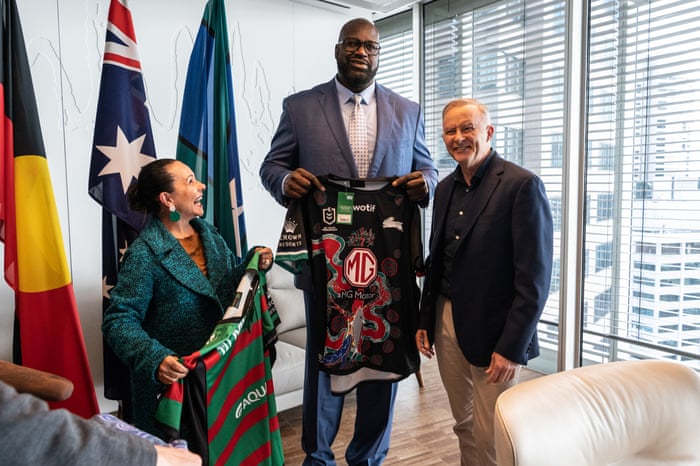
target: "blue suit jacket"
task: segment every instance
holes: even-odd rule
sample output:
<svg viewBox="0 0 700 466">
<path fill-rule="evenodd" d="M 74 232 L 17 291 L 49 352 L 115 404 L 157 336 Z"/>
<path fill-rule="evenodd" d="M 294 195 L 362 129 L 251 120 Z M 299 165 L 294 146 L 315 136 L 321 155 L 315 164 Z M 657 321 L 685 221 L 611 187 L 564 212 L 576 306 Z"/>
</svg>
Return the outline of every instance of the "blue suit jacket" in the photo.
<svg viewBox="0 0 700 466">
<path fill-rule="evenodd" d="M 468 361 L 477 366 L 484 367 L 489 366 L 492 352 L 496 352 L 510 360 L 522 364 L 539 354 L 536 327 L 548 296 L 552 267 L 553 245 L 553 230 L 551 212 L 543 183 L 535 174 L 494 154 L 474 195 L 470 210 L 465 212 L 468 229 L 462 238 L 453 261 L 450 295 L 452 299 L 454 324 L 459 345 Z M 445 225 L 455 176 L 461 176 L 458 169 L 441 181 L 436 190 L 426 278 L 421 305 L 419 328 L 427 329 L 432 343 L 436 319 L 435 306 L 442 278 Z"/>
<path fill-rule="evenodd" d="M 260 172 L 262 183 L 280 204 L 286 205 L 287 201 L 282 192 L 282 182 L 286 175 L 297 168 L 301 167 L 316 175 L 332 174 L 348 178 L 358 178 L 357 172 L 338 100 L 335 79 L 328 82 L 290 96 L 283 103 L 283 112 L 269 152 L 261 165 Z M 425 143 L 424 126 L 419 105 L 376 83 L 377 123 L 377 134 L 374 155 L 367 177 L 380 177 L 401 176 L 416 170 L 421 170 L 427 182 L 431 198 L 437 181 L 437 171 Z"/>
</svg>

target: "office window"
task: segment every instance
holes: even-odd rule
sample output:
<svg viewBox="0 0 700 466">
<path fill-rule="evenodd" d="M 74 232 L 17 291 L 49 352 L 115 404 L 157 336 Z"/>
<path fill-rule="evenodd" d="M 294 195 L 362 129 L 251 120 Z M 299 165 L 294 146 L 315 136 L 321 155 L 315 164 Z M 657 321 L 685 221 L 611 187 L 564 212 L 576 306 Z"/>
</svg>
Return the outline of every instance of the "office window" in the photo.
<svg viewBox="0 0 700 466">
<path fill-rule="evenodd" d="M 632 297 L 635 298 L 639 298 L 644 301 L 653 301 L 655 296 L 654 294 L 649 293 L 645 293 L 635 290 L 632 293 Z M 662 301 L 664 300 L 663 298 Z"/>
<path fill-rule="evenodd" d="M 551 140 L 551 168 L 562 168 L 563 160 L 563 135 L 559 134 L 553 134 Z"/>
<path fill-rule="evenodd" d="M 656 244 L 652 243 L 642 242 L 638 242 L 636 245 L 635 249 L 636 253 L 641 254 L 646 254 L 655 255 L 656 253 Z"/>
<path fill-rule="evenodd" d="M 636 269 L 655 271 L 656 269 L 656 265 L 652 263 L 644 263 L 639 261 L 635 261 L 633 267 Z"/>
<path fill-rule="evenodd" d="M 594 316 L 595 322 L 605 317 L 609 314 L 610 310 L 611 300 L 611 290 L 609 289 L 595 297 L 594 308 Z"/>
<path fill-rule="evenodd" d="M 614 166 L 614 157 L 613 146 L 608 143 L 602 143 L 599 152 L 599 158 L 600 162 L 599 166 L 601 170 L 609 171 L 613 170 Z"/>
<path fill-rule="evenodd" d="M 696 49 L 700 38 L 700 1 L 645 0 L 622 2 L 615 0 L 590 0 L 586 125 L 586 192 L 595 194 L 600 204 L 601 196 L 614 194 L 616 203 L 603 211 L 611 217 L 605 228 L 586 227 L 585 238 L 586 248 L 612 252 L 608 268 L 596 259 L 597 274 L 584 278 L 583 302 L 597 303 L 600 288 L 608 285 L 612 289 L 610 318 L 596 321 L 584 318 L 583 341 L 597 342 L 602 334 L 613 340 L 620 336 L 617 344 L 609 346 L 609 360 L 662 356 L 687 363 L 700 370 L 700 348 L 697 344 L 667 345 L 670 334 L 657 341 L 658 333 L 673 331 L 679 340 L 690 341 L 691 331 L 682 330 L 698 324 L 697 316 L 680 312 L 680 325 L 660 326 L 660 321 L 646 320 L 643 326 L 630 325 L 629 318 L 645 293 L 657 295 L 662 306 L 696 300 L 700 295 L 694 292 L 682 294 L 681 282 L 688 267 L 685 255 L 698 250 L 692 245 L 700 235 L 700 194 L 697 181 L 700 177 L 700 159 L 697 155 L 700 141 L 700 55 Z M 633 290 L 629 278 L 635 270 L 644 270 L 644 274 L 658 283 L 657 287 Z M 653 344 L 652 348 L 634 344 L 634 339 Z"/>
<path fill-rule="evenodd" d="M 640 199 L 638 200 L 647 199 L 653 199 L 653 188 L 651 183 L 647 182 L 636 181 L 634 184 L 634 199 Z"/>
<path fill-rule="evenodd" d="M 700 254 L 700 242 L 690 242 L 686 243 L 686 249 L 685 253 L 689 255 L 692 254 Z"/>
<path fill-rule="evenodd" d="M 634 283 L 639 285 L 646 286 L 655 286 L 656 282 L 655 278 L 646 276 L 635 275 L 634 278 Z"/>
<path fill-rule="evenodd" d="M 538 331 L 544 357 L 532 362 L 556 360 L 560 284 L 582 281 L 582 363 L 664 356 L 700 370 L 700 321 L 698 313 L 700 270 L 700 125 L 700 57 L 696 45 L 700 40 L 700 0 L 644 0 L 624 2 L 617 0 L 584 0 L 588 23 L 583 28 L 586 46 L 585 107 L 564 105 L 564 90 L 572 71 L 565 69 L 567 36 L 565 16 L 568 2 L 551 0 L 435 0 L 420 6 L 422 36 L 411 41 L 421 42 L 422 98 L 428 145 L 443 178 L 456 166 L 441 141 L 441 110 L 448 101 L 460 97 L 475 97 L 489 105 L 496 130 L 492 144 L 504 158 L 515 161 L 538 173 L 545 182 L 557 227 L 554 235 L 555 261 L 560 258 L 560 234 L 583 229 L 583 265 L 579 275 L 554 281 Z M 561 224 L 572 216 L 562 213 L 562 182 L 578 183 L 578 179 L 563 176 L 580 161 L 571 160 L 565 127 L 569 111 L 583 116 L 584 186 L 583 226 Z M 674 334 L 660 324 L 658 315 L 667 316 L 669 308 L 678 309 L 678 327 Z M 643 299 L 645 309 L 657 309 L 657 316 L 644 316 L 643 324 L 638 321 Z"/>
<path fill-rule="evenodd" d="M 510 160 L 520 165 L 523 165 L 523 131 L 518 128 L 511 128 L 505 127 L 501 133 L 503 140 L 499 142 L 494 137 L 493 144 L 503 147 L 503 153 L 508 154 Z"/>
<path fill-rule="evenodd" d="M 440 134 L 442 109 L 446 103 L 455 98 L 477 98 L 488 106 L 495 129 L 492 145 L 504 158 L 522 165 L 538 174 L 544 182 L 550 199 L 560 200 L 563 168 L 562 139 L 564 132 L 564 97 L 566 25 L 565 17 L 566 1 L 538 0 L 437 0 L 423 5 L 424 27 L 424 105 L 429 148 L 437 161 L 441 177 L 447 176 L 455 165 L 444 149 Z M 557 336 L 549 322 L 559 322 L 558 295 L 559 281 L 552 288 L 542 318 L 549 323 L 540 325 L 539 334 L 541 347 L 553 352 L 558 351 Z M 555 257 L 559 257 L 559 233 L 555 237 Z M 546 358 L 551 362 L 557 358 Z"/>
<path fill-rule="evenodd" d="M 651 309 L 641 307 L 633 306 L 632 309 L 633 314 L 642 317 L 640 316 L 647 317 L 653 317 L 655 312 Z"/>
<path fill-rule="evenodd" d="M 679 243 L 664 243 L 661 247 L 661 254 L 664 255 L 679 255 L 681 250 L 681 244 Z"/>
<path fill-rule="evenodd" d="M 378 21 L 376 25 L 380 33 L 381 48 L 379 57 L 380 65 L 376 77 L 377 81 L 406 98 L 416 101 L 418 97 L 413 95 L 413 68 L 414 62 L 413 45 L 412 14 L 410 10 Z"/>
<path fill-rule="evenodd" d="M 560 198 L 552 198 L 550 195 L 550 207 L 552 215 L 553 225 L 553 230 L 556 232 L 561 231 L 561 224 L 562 204 Z"/>
<path fill-rule="evenodd" d="M 609 268 L 612 266 L 612 243 L 604 243 L 596 245 L 596 262 L 595 271 L 599 272 Z"/>
<path fill-rule="evenodd" d="M 552 268 L 552 273 L 550 287 L 550 293 L 557 293 L 560 288 L 560 273 L 561 275 L 560 266 L 560 258 L 554 258 Z"/>
<path fill-rule="evenodd" d="M 613 193 L 602 193 L 597 195 L 597 212 L 596 219 L 598 222 L 602 222 L 612 218 L 613 216 Z"/>
<path fill-rule="evenodd" d="M 665 272 L 673 272 L 680 271 L 681 269 L 681 264 L 679 263 L 670 263 L 666 264 L 661 264 L 660 267 L 660 271 Z"/>
</svg>

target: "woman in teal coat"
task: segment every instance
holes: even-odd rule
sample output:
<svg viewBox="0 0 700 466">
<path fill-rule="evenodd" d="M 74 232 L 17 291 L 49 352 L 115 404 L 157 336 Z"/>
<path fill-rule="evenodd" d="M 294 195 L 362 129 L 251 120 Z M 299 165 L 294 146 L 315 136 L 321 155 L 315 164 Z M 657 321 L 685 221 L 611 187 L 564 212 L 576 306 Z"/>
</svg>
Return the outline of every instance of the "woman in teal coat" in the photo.
<svg viewBox="0 0 700 466">
<path fill-rule="evenodd" d="M 241 265 L 235 266 L 234 256 L 217 230 L 199 216 L 204 215 L 202 201 L 205 186 L 196 179 L 191 169 L 182 162 L 171 159 L 158 159 L 143 167 L 136 182 L 130 188 L 128 193 L 131 209 L 149 214 L 153 217 L 125 253 L 117 284 L 110 292 L 110 305 L 105 313 L 102 328 L 105 339 L 115 353 L 130 369 L 132 418 L 136 426 L 148 432 L 163 436 L 154 421 L 158 394 L 168 385 L 187 375 L 187 370 L 177 359 L 201 348 L 230 304 L 249 257 Z M 268 248 L 258 248 L 261 254 L 261 268 L 268 269 L 272 262 L 272 251 Z"/>
</svg>

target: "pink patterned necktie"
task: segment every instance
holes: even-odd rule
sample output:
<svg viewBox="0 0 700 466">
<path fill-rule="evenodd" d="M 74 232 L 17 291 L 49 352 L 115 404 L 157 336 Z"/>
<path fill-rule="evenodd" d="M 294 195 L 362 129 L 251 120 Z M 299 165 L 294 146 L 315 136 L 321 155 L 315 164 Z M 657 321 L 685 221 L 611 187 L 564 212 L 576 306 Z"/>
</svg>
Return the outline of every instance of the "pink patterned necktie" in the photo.
<svg viewBox="0 0 700 466">
<path fill-rule="evenodd" d="M 366 119 L 361 103 L 362 99 L 360 95 L 356 94 L 350 99 L 354 101 L 354 108 L 349 120 L 349 126 L 348 130 L 350 145 L 352 149 L 359 177 L 366 178 L 369 168 L 369 154 Z"/>
</svg>

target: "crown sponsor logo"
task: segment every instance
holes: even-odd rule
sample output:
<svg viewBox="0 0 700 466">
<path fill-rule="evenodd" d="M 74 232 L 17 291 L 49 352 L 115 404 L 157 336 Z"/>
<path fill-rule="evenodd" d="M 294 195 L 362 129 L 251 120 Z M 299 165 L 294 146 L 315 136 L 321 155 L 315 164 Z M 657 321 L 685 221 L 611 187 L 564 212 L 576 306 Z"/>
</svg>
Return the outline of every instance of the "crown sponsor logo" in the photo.
<svg viewBox="0 0 700 466">
<path fill-rule="evenodd" d="M 297 227 L 297 222 L 292 218 L 288 218 L 285 222 L 283 226 L 283 229 L 285 233 L 289 234 L 294 233 Z"/>
</svg>

